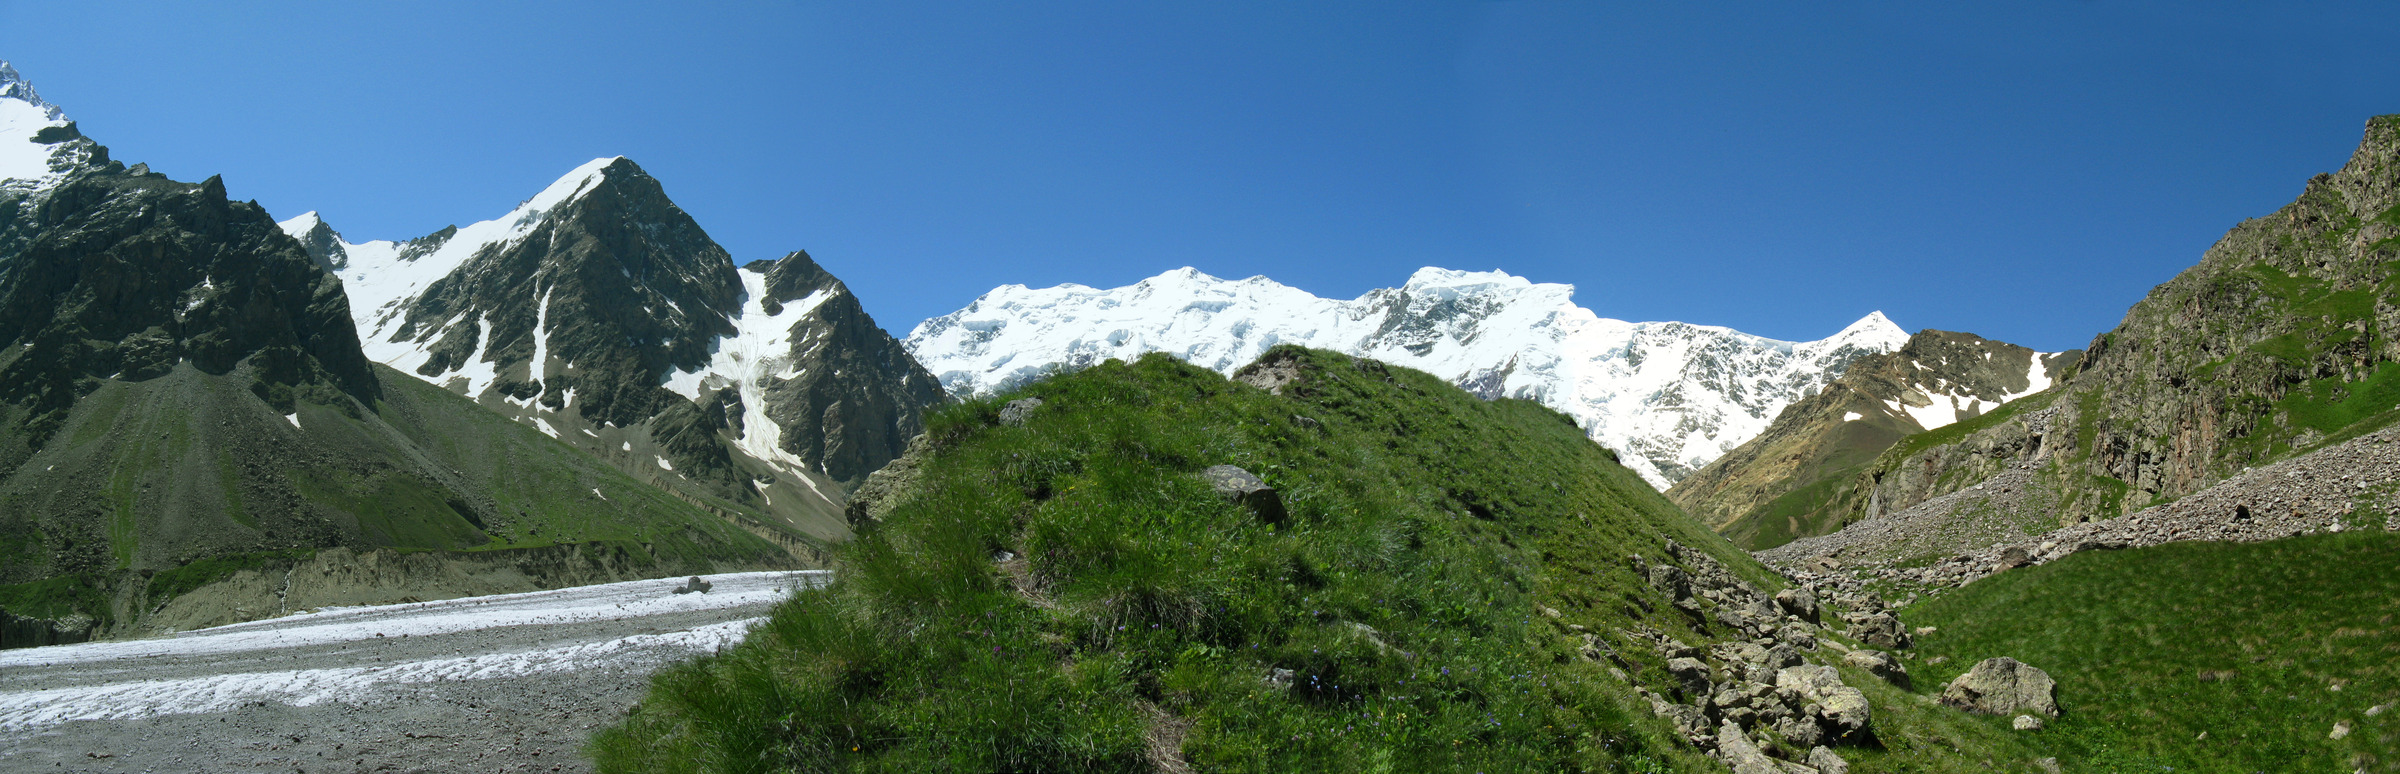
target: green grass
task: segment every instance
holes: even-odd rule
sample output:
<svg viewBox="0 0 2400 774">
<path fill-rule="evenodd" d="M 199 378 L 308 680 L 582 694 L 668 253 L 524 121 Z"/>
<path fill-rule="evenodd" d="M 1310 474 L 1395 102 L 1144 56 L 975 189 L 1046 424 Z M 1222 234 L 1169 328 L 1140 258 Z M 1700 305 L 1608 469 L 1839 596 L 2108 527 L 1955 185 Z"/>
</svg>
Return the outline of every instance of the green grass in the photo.
<svg viewBox="0 0 2400 774">
<path fill-rule="evenodd" d="M 286 477 L 304 498 L 353 516 L 367 539 L 380 546 L 456 550 L 488 544 L 489 539 L 446 500 L 444 491 L 402 472 L 386 470 L 360 474 L 344 470 L 304 469 L 289 472 Z"/>
<path fill-rule="evenodd" d="M 2065 714 L 2029 740 L 2069 764 L 2069 770 L 2210 772 L 2400 770 L 2400 707 L 2366 718 L 2368 707 L 2400 701 L 2400 573 L 2394 573 L 2400 535 L 2375 532 L 2307 536 L 2265 543 L 2180 543 L 2139 550 L 2082 553 L 2048 565 L 2003 573 L 1906 610 L 1910 623 L 1940 627 L 1918 643 L 1924 655 L 1948 657 L 1942 665 L 1916 667 L 1919 688 L 1931 693 L 1982 658 L 2007 655 L 2046 670 L 2059 681 L 2058 698 Z M 2336 721 L 2355 724 L 2346 740 L 2328 739 Z"/>
<path fill-rule="evenodd" d="M 57 576 L 27 583 L 0 585 L 0 609 L 22 616 L 38 618 L 56 618 L 80 612 L 98 617 L 104 622 L 110 619 L 105 588 L 89 578 L 81 576 Z"/>
<path fill-rule="evenodd" d="M 155 574 L 149 580 L 144 593 L 153 606 L 244 570 L 259 570 L 285 567 L 306 559 L 315 553 L 315 549 L 292 549 L 211 557 L 185 564 L 175 569 Z"/>
<path fill-rule="evenodd" d="M 1786 544 L 1800 537 L 1827 534 L 1839 528 L 1839 524 L 1820 523 L 1827 514 L 1820 513 L 1834 498 L 1846 492 L 1865 465 L 1857 466 L 1822 474 L 1820 478 L 1771 500 L 1743 519 L 1741 523 L 1754 531 L 1743 542 L 1754 550 L 1765 550 Z"/>
<path fill-rule="evenodd" d="M 786 603 L 738 649 L 661 673 L 636 714 L 594 738 L 602 771 L 1107 771 L 1144 770 L 1153 716 L 1188 727 L 1179 751 L 1201 770 L 1346 771 L 1706 770 L 1603 666 L 1577 657 L 1567 621 L 1606 631 L 1625 624 L 1625 598 L 1643 588 L 1623 556 L 1660 554 L 1660 534 L 1722 551 L 1741 572 L 1765 576 L 1603 453 L 1562 416 L 1527 401 L 1480 401 L 1428 376 L 1323 352 L 1284 350 L 1306 361 L 1310 381 L 1279 398 L 1163 356 L 1103 365 L 1027 387 L 1047 402 L 1022 428 L 996 424 L 997 399 L 949 407 L 928 419 L 942 447 L 913 498 L 840 552 L 836 583 Z M 1272 525 L 1215 496 L 1195 474 L 1212 464 L 1239 464 L 1279 488 L 1292 515 Z M 1271 669 L 1291 670 L 1289 689 L 1267 684 Z M 1556 622 L 1534 612 L 1537 602 L 1564 612 Z M 999 551 L 1024 557 L 1021 566 L 994 563 Z"/>
<path fill-rule="evenodd" d="M 602 771 L 1149 771 L 1148 745 L 1170 726 L 1186 729 L 1176 750 L 1199 771 L 1722 771 L 1681 743 L 1604 664 L 1583 658 L 1574 626 L 1586 627 L 1633 661 L 1633 679 L 1660 689 L 1667 680 L 1654 654 L 1614 634 L 1640 620 L 1692 643 L 1709 643 L 1631 572 L 1627 554 L 1661 559 L 1664 536 L 1702 549 L 1767 590 L 1777 585 L 1759 565 L 1685 516 L 1557 413 L 1522 400 L 1481 401 L 1430 376 L 1326 352 L 1278 348 L 1302 363 L 1307 377 L 1279 398 L 1161 355 L 1105 364 L 1024 388 L 1047 402 L 1020 428 L 996 423 L 1002 399 L 964 402 L 928 417 L 937 448 L 916 488 L 880 525 L 839 549 L 835 583 L 787 601 L 739 647 L 660 672 L 644 702 L 621 724 L 597 733 L 590 748 Z M 1870 696 L 1885 747 L 1848 750 L 1858 773 L 2023 770 L 2032 756 L 2011 734 L 1847 672 Z M 1213 495 L 1196 473 L 1223 463 L 1244 466 L 1280 490 L 1291 516 L 1272 525 Z M 1275 669 L 1291 671 L 1288 689 L 1266 682 Z"/>
<path fill-rule="evenodd" d="M 2276 407 L 2288 417 L 2295 426 L 2332 434 L 2400 405 L 2400 363 L 2385 362 L 2381 364 L 2363 380 L 2348 381 L 2332 378 L 2311 381 L 2298 386 L 2277 402 Z"/>
</svg>

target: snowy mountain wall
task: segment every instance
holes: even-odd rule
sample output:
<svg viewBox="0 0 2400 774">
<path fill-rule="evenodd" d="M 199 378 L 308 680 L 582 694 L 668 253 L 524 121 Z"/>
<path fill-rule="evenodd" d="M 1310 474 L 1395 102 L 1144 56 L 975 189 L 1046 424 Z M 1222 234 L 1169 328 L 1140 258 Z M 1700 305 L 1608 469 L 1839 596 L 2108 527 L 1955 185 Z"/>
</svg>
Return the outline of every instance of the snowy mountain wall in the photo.
<svg viewBox="0 0 2400 774">
<path fill-rule="evenodd" d="M 1467 272 L 1427 267 L 1399 288 L 1378 289 L 1353 300 L 1324 299 L 1261 277 L 1226 281 L 1185 267 L 1120 288 L 1002 286 L 957 312 L 923 322 L 906 339 L 907 346 L 953 395 L 967 396 L 1001 391 L 1051 372 L 1159 350 L 1221 372 L 1232 372 L 1276 344 L 1291 343 L 1369 357 L 1435 374 L 1487 398 L 1534 399 L 1574 417 L 1592 439 L 1618 451 L 1624 462 L 1661 490 L 1761 432 L 1785 406 L 1821 388 L 1860 356 L 1899 349 L 1909 335 L 1877 311 L 1825 339 L 1809 342 L 1777 341 L 1721 327 L 1672 322 L 1635 323 L 1605 318 L 1574 304 L 1569 285 L 1536 283 L 1500 272 Z"/>
</svg>

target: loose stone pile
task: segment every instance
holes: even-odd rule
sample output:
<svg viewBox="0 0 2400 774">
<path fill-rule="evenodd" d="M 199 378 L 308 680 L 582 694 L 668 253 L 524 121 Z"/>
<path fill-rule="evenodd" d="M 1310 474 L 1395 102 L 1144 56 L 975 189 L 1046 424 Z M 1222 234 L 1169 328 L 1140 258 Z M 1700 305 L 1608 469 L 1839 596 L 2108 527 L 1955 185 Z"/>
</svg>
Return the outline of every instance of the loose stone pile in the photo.
<svg viewBox="0 0 2400 774">
<path fill-rule="evenodd" d="M 1838 669 L 1823 662 L 1820 647 L 1848 651 L 1845 660 L 1883 678 L 1906 684 L 1906 672 L 1896 661 L 1876 651 L 1852 650 L 1818 636 L 1822 610 L 1814 590 L 1799 586 L 1768 596 L 1705 554 L 1668 541 L 1670 564 L 1631 557 L 1634 568 L 1702 631 L 1720 627 L 1742 637 L 1701 649 L 1644 624 L 1619 633 L 1629 641 L 1644 644 L 1653 652 L 1673 684 L 1666 694 L 1639 688 L 1658 716 L 1668 719 L 1691 744 L 1714 755 L 1737 773 L 1847 772 L 1847 765 L 1830 747 L 1871 743 L 1874 737 L 1871 706 L 1862 690 L 1845 684 Z M 1852 598 L 1851 631 L 1871 631 L 1905 648 L 1907 635 L 1895 616 L 1874 597 Z"/>
</svg>

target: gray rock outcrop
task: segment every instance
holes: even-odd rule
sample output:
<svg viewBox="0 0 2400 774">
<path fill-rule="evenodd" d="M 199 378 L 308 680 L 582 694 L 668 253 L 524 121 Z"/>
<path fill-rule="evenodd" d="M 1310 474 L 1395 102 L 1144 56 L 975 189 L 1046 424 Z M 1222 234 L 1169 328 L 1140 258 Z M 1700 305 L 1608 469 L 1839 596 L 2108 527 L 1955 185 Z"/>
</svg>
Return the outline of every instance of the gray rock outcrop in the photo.
<svg viewBox="0 0 2400 774">
<path fill-rule="evenodd" d="M 1901 688 L 1908 690 L 1911 686 L 1911 679 L 1904 666 L 1900 661 L 1881 651 L 1860 649 L 1852 651 L 1844 656 L 1845 663 L 1868 672 Z"/>
<path fill-rule="evenodd" d="M 1287 515 L 1279 493 L 1254 474 L 1234 465 L 1216 465 L 1202 471 L 1202 475 L 1219 495 L 1241 506 L 1266 523 L 1281 523 Z"/>
<path fill-rule="evenodd" d="M 1007 402 L 998 413 L 998 419 L 1001 424 L 1009 426 L 1022 426 L 1033 411 L 1042 406 L 1044 402 L 1038 398 L 1023 398 Z"/>
<path fill-rule="evenodd" d="M 2060 713 L 2055 701 L 2055 681 L 2043 671 L 2008 657 L 1998 657 L 1984 660 L 1946 686 L 1940 700 L 1944 704 L 1976 713 L 2005 716 L 2022 710 L 2055 717 Z"/>
</svg>

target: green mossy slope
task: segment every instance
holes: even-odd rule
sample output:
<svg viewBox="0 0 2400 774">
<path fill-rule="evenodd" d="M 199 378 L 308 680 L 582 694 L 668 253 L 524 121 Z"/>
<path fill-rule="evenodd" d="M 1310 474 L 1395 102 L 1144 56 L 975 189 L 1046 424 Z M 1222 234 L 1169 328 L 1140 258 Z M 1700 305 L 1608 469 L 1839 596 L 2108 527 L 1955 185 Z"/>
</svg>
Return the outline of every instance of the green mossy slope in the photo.
<svg viewBox="0 0 2400 774">
<path fill-rule="evenodd" d="M 1323 352 L 1277 350 L 1302 362 L 1306 377 L 1279 397 L 1162 356 L 1105 365 L 1030 386 L 1022 394 L 1047 401 L 1022 427 L 997 424 L 995 400 L 947 408 L 928 420 L 939 448 L 911 497 L 839 555 L 837 582 L 785 605 L 738 650 L 663 674 L 640 713 L 595 743 L 605 770 L 1143 770 L 1155 744 L 1202 767 L 1260 770 L 1603 769 L 1630 763 L 1680 769 L 1695 763 L 1601 665 L 1576 657 L 1570 640 L 1534 611 L 1538 600 L 1575 620 L 1620 622 L 1625 594 L 1644 590 L 1621 558 L 1628 552 L 1659 554 L 1662 534 L 1703 545 L 1709 537 L 1559 415 L 1527 401 L 1483 402 L 1425 375 Z M 1271 526 L 1215 495 L 1197 473 L 1214 464 L 1238 464 L 1279 489 L 1290 517 Z M 1288 688 L 1269 684 L 1273 669 L 1290 669 Z"/>
<path fill-rule="evenodd" d="M 2058 681 L 2057 697 L 2064 714 L 2028 740 L 2076 770 L 2208 772 L 2400 770 L 2400 629 L 2400 534 L 2347 532 L 2260 543 L 2180 543 L 2129 551 L 2080 553 L 2050 564 L 1998 574 L 1907 610 L 1911 624 L 1938 626 L 1936 634 L 1918 638 L 1925 657 L 1948 657 L 1942 664 L 1917 667 L 1919 690 L 1932 694 L 1981 659 L 2006 655 L 2044 669 Z M 2342 739 L 2331 738 L 2338 722 L 2350 725 Z M 1989 718 L 1995 729 L 2007 726 L 2007 718 Z"/>
<path fill-rule="evenodd" d="M 933 451 L 888 515 L 837 555 L 837 581 L 784 604 L 738 648 L 660 673 L 646 702 L 624 723 L 594 738 L 603 771 L 1142 771 L 1185 763 L 1200 771 L 1698 771 L 1718 766 L 1682 745 L 1605 660 L 1584 655 L 1581 630 L 1601 635 L 1646 686 L 1666 685 L 1656 657 L 1615 634 L 1639 621 L 1692 642 L 1710 643 L 1632 572 L 1627 555 L 1664 556 L 1664 538 L 1699 547 L 1763 588 L 1775 585 L 1760 566 L 1680 512 L 1558 414 L 1526 400 L 1483 401 L 1425 374 L 1327 352 L 1281 347 L 1261 359 L 1300 375 L 1277 395 L 1158 354 L 1039 382 L 1012 396 L 1044 400 L 1019 426 L 998 421 L 1004 398 L 952 406 L 929 417 Z M 1957 744 L 1951 720 L 1899 701 L 1886 723 L 1923 731 L 1925 743 L 1861 753 L 1865 770 L 1979 770 L 1939 762 Z M 1216 495 L 1198 474 L 1214 464 L 1240 465 L 1278 489 L 1290 515 L 1273 525 Z"/>
</svg>

